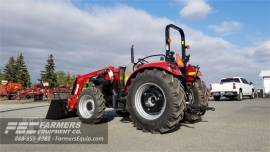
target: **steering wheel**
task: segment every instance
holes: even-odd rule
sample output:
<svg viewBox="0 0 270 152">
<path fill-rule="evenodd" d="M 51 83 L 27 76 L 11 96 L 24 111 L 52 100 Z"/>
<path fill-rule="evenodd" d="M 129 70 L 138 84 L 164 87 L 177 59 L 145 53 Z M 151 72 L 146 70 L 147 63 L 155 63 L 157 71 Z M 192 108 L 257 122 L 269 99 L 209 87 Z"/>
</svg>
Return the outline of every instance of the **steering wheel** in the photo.
<svg viewBox="0 0 270 152">
<path fill-rule="evenodd" d="M 165 57 L 165 55 L 163 54 L 155 54 L 153 55 L 147 56 L 143 58 L 139 58 L 137 62 L 135 63 L 134 64 L 133 69 L 134 71 L 134 67 L 139 64 L 144 64 L 149 63 L 146 59 L 148 58 L 160 56 Z"/>
<path fill-rule="evenodd" d="M 139 58 L 137 63 L 142 63 L 140 64 L 148 63 L 150 63 L 143 58 Z"/>
</svg>

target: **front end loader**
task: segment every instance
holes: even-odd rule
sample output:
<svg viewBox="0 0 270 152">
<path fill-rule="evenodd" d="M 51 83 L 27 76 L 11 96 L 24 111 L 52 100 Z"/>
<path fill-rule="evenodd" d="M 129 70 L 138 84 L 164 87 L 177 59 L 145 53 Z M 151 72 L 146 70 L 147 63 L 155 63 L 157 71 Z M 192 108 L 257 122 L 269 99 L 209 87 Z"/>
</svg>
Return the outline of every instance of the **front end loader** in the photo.
<svg viewBox="0 0 270 152">
<path fill-rule="evenodd" d="M 46 119 L 59 119 L 75 115 L 79 116 L 80 120 L 85 123 L 96 123 L 100 122 L 107 107 L 114 108 L 117 114 L 130 118 L 136 128 L 147 132 L 158 133 L 165 133 L 176 128 L 179 123 L 184 120 L 189 121 L 196 121 L 200 120 L 207 110 L 214 110 L 214 108 L 208 106 L 208 92 L 206 86 L 201 78 L 202 74 L 199 69 L 199 66 L 193 66 L 187 64 L 189 60 L 190 56 L 185 54 L 188 47 L 185 43 L 185 38 L 184 31 L 180 28 L 172 24 L 166 26 L 165 31 L 165 35 L 166 49 L 165 54 L 157 54 L 144 57 L 134 61 L 134 49 L 132 45 L 131 50 L 131 63 L 124 67 L 114 67 L 110 66 L 102 69 L 85 74 L 76 77 L 71 95 L 68 99 L 52 100 Z M 170 33 L 172 29 L 178 31 L 181 37 L 181 55 L 171 50 L 170 46 L 171 42 Z M 154 57 L 160 57 L 160 61 L 150 62 L 148 59 Z"/>
</svg>

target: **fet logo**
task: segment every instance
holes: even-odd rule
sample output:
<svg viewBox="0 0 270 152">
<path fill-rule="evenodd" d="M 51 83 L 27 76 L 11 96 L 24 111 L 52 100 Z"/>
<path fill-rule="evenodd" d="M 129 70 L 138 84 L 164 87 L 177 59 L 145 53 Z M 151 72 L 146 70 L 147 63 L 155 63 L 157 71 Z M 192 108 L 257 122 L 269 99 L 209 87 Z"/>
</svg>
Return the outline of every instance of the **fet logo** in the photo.
<svg viewBox="0 0 270 152">
<path fill-rule="evenodd" d="M 11 130 L 15 131 L 15 134 L 34 134 L 38 132 L 34 129 L 35 126 L 39 126 L 39 122 L 8 122 L 8 123 L 4 132 L 6 134 L 8 134 Z"/>
</svg>

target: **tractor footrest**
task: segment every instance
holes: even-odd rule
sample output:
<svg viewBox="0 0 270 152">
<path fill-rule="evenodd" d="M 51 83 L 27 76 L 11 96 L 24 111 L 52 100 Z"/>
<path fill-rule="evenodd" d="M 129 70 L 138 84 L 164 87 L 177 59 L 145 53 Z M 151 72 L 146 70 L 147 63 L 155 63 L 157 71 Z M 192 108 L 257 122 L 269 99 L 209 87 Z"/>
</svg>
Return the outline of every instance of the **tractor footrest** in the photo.
<svg viewBox="0 0 270 152">
<path fill-rule="evenodd" d="M 206 110 L 216 111 L 215 110 L 215 108 L 213 107 L 207 107 Z"/>
<path fill-rule="evenodd" d="M 210 111 L 215 111 L 215 108 L 214 107 L 210 107 L 202 105 L 189 105 L 189 107 L 190 111 L 194 112 L 205 111 L 212 110 Z"/>
</svg>

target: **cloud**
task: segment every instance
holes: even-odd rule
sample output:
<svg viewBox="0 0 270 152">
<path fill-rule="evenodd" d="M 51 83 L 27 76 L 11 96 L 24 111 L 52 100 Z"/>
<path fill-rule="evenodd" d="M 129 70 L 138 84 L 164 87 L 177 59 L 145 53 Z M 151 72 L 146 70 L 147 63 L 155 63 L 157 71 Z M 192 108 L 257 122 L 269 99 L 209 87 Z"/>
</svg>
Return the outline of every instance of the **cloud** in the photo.
<svg viewBox="0 0 270 152">
<path fill-rule="evenodd" d="M 204 0 L 182 0 L 185 4 L 185 5 L 181 11 L 180 10 L 180 15 L 183 17 L 194 20 L 202 19 L 206 17 L 211 11 L 212 9 L 210 5 Z"/>
<path fill-rule="evenodd" d="M 270 65 L 270 40 L 269 40 L 267 41 L 266 41 L 252 49 L 249 49 L 249 53 L 248 57 L 251 58 L 257 62 L 262 63 L 267 63 L 265 64 Z"/>
<path fill-rule="evenodd" d="M 231 34 L 240 30 L 241 28 L 241 24 L 239 22 L 235 21 L 223 21 L 223 22 L 217 25 L 210 25 L 209 28 L 210 29 L 217 33 L 222 34 Z"/>
<path fill-rule="evenodd" d="M 128 6 L 120 5 L 108 8 L 96 6 L 90 7 L 86 10 L 82 10 L 76 7 L 71 3 L 67 1 L 37 1 L 33 0 L 21 1 L 10 1 L 0 4 L 0 21 L 1 43 L 0 47 L 1 51 L 0 62 L 1 67 L 7 62 L 9 56 L 18 54 L 20 52 L 24 53 L 33 76 L 34 80 L 39 77 L 39 71 L 43 69 L 43 66 L 49 53 L 53 53 L 56 59 L 57 68 L 75 73 L 84 73 L 94 69 L 105 67 L 107 65 L 124 65 L 129 62 L 129 48 L 133 43 L 135 46 L 136 56 L 150 54 L 155 52 L 164 48 L 164 33 L 163 29 L 165 25 L 172 22 L 165 18 L 157 18 L 152 16 L 141 10 L 137 10 Z"/>
<path fill-rule="evenodd" d="M 135 46 L 135 57 L 138 58 L 146 55 L 164 53 L 164 29 L 167 24 L 172 23 L 179 25 L 183 28 L 187 36 L 187 43 L 191 45 L 191 49 L 187 52 L 191 54 L 191 64 L 200 65 L 205 79 L 208 83 L 215 81 L 222 77 L 233 76 L 244 76 L 251 81 L 255 81 L 258 77 L 259 70 L 269 68 L 269 61 L 265 60 L 259 60 L 266 54 L 262 54 L 270 51 L 268 42 L 264 45 L 259 45 L 248 48 L 243 48 L 229 42 L 219 37 L 213 37 L 195 29 L 190 28 L 186 25 L 175 22 L 167 18 L 155 17 L 142 10 L 123 5 L 118 5 L 109 7 L 91 6 L 86 9 L 80 9 L 75 6 L 69 1 L 41 1 L 37 0 L 17 1 L 10 0 L 0 4 L 0 31 L 1 35 L 0 52 L 0 67 L 5 65 L 10 56 L 16 56 L 19 52 L 23 52 L 33 80 L 34 81 L 39 78 L 40 71 L 43 70 L 47 58 L 50 52 L 55 56 L 56 68 L 59 70 L 64 70 L 76 74 L 80 74 L 105 67 L 109 65 L 120 66 L 128 64 L 130 60 L 129 49 L 133 43 Z M 173 39 L 173 49 L 179 52 L 178 40 Z"/>
</svg>

